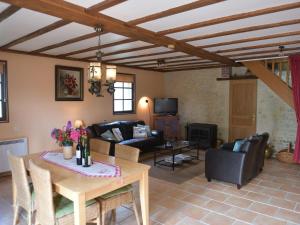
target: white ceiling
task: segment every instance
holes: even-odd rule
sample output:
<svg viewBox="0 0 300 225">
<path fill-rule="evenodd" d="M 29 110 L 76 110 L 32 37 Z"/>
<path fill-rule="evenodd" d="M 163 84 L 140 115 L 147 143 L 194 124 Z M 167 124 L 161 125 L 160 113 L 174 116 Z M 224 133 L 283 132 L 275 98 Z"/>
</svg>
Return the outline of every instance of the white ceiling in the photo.
<svg viewBox="0 0 300 225">
<path fill-rule="evenodd" d="M 300 2 L 299 0 L 229 0 L 225 1 L 177 14 L 141 24 L 139 26 L 156 32 L 213 19 L 266 8 L 291 3 Z M 177 40 L 238 29 L 247 27 L 281 22 L 296 19 L 300 19 L 300 8 L 296 8 L 290 10 L 228 22 L 203 27 L 170 34 L 168 36 Z M 21 9 L 0 23 L 0 46 L 4 45 L 61 19 L 54 17 L 25 9 Z M 123 21 L 129 21 L 167 10 L 176 7 L 195 2 L 195 0 L 128 0 L 124 2 L 104 10 L 101 13 Z M 75 23 L 71 23 L 34 38 L 11 47 L 10 49 L 29 52 L 55 44 L 60 43 L 84 35 L 93 33 L 94 29 L 90 27 Z M 294 25 L 284 26 L 229 35 L 205 39 L 189 42 L 189 44 L 196 46 L 200 46 L 231 41 L 249 38 L 260 37 L 288 32 L 300 31 L 300 23 Z M 148 60 L 153 59 L 153 61 L 145 63 L 155 62 L 159 58 L 172 57 L 186 55 L 185 53 L 179 52 L 169 53 L 151 56 L 146 56 L 136 57 L 140 55 L 156 53 L 162 53 L 171 50 L 164 47 L 153 48 L 129 52 L 107 56 L 102 59 L 107 60 L 111 60 L 126 57 L 134 57 L 130 59 L 122 59 L 113 61 L 117 63 L 127 63 L 139 60 Z M 53 55 L 59 55 L 97 46 L 98 37 L 93 37 L 88 39 L 83 40 L 56 48 L 48 50 L 42 53 Z M 254 41 L 208 48 L 205 50 L 216 51 L 265 44 L 281 42 L 300 40 L 300 35 L 292 36 Z M 101 49 L 107 54 L 112 52 L 152 45 L 149 43 L 137 41 Z M 107 33 L 101 36 L 102 44 L 108 44 L 127 39 L 129 37 L 111 33 Z M 88 8 L 105 0 L 68 0 L 68 2 Z M 263 48 L 222 53 L 221 55 L 228 55 L 247 52 L 273 49 L 276 53 L 278 46 L 268 48 Z M 72 58 L 83 58 L 95 55 L 96 50 L 69 56 Z M 10 5 L 0 2 L 0 13 Z M 192 56 L 181 60 L 194 59 L 198 57 Z M 136 65 L 143 64 L 143 62 L 131 64 Z M 299 43 L 293 47 L 300 47 Z M 290 44 L 287 48 L 294 46 Z"/>
</svg>

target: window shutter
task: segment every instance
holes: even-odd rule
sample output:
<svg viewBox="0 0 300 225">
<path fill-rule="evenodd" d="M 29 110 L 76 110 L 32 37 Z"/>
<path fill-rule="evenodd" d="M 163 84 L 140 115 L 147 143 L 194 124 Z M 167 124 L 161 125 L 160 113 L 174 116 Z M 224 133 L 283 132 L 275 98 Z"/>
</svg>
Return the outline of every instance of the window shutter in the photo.
<svg viewBox="0 0 300 225">
<path fill-rule="evenodd" d="M 134 75 L 126 74 L 117 74 L 116 81 L 119 82 L 123 82 L 134 83 Z"/>
</svg>

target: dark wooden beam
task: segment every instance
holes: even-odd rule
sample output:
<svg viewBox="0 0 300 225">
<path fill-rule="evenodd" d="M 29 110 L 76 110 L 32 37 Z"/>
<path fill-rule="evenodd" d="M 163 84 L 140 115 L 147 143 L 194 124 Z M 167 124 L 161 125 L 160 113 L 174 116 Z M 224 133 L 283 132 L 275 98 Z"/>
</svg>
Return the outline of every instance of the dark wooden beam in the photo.
<svg viewBox="0 0 300 225">
<path fill-rule="evenodd" d="M 58 56 L 63 56 L 67 57 L 68 56 L 82 53 L 91 51 L 99 49 L 99 46 L 95 46 L 91 47 L 75 51 L 70 52 L 63 54 L 62 54 Z M 120 45 L 132 42 L 134 41 L 131 39 L 126 39 L 124 40 L 118 41 L 102 45 L 101 47 L 100 45 L 100 49 L 102 49 L 110 47 L 117 45 Z"/>
<path fill-rule="evenodd" d="M 3 1 L 17 6 L 26 8 L 54 16 L 59 17 L 63 19 L 89 26 L 94 27 L 100 23 L 104 26 L 104 30 L 125 36 L 154 44 L 154 45 L 165 46 L 174 45 L 174 50 L 186 53 L 191 55 L 209 59 L 218 62 L 230 65 L 235 65 L 234 61 L 222 56 L 207 51 L 193 46 L 183 42 L 181 42 L 169 37 L 157 35 L 157 33 L 136 26 L 130 25 L 121 21 L 105 15 L 94 12 L 86 12 L 85 8 L 62 1 L 40 0 L 28 0 L 24 1 L 14 0 L 1 0 Z"/>
<path fill-rule="evenodd" d="M 216 65 L 199 66 L 182 67 L 177 68 L 163 69 L 161 69 L 165 72 L 170 72 L 181 71 L 196 70 L 207 69 L 216 68 L 220 68 L 224 65 L 218 64 L 214 64 Z"/>
<path fill-rule="evenodd" d="M 53 23 L 47 26 L 37 30 L 33 32 L 21 37 L 14 40 L 4 45 L 0 47 L 2 48 L 9 48 L 13 46 L 29 40 L 44 34 L 53 30 L 61 27 L 70 23 L 70 22 L 64 20 L 60 20 L 58 21 Z"/>
<path fill-rule="evenodd" d="M 5 10 L 0 13 L 0 23 L 12 15 L 19 10 L 20 10 L 20 7 L 15 6 L 11 5 L 13 6 L 8 6 Z"/>
<path fill-rule="evenodd" d="M 202 7 L 217 3 L 225 1 L 223 0 L 199 0 L 194 2 L 176 7 L 160 12 L 150 15 L 140 18 L 133 20 L 129 22 L 128 23 L 132 25 L 136 25 L 159 19 L 165 17 L 173 15 L 184 12 Z"/>
<path fill-rule="evenodd" d="M 189 55 L 181 55 L 179 56 L 163 57 L 148 59 L 143 59 L 132 61 L 124 62 L 127 63 L 136 63 L 143 62 L 141 63 L 155 61 L 161 59 L 165 60 L 174 59 L 178 59 L 182 58 L 193 57 Z M 161 54 L 155 53 L 155 55 L 156 55 L 160 56 L 164 54 Z M 141 57 L 136 57 L 135 55 L 135 58 L 139 58 Z M 108 60 L 106 61 L 110 62 L 112 61 Z"/>
<path fill-rule="evenodd" d="M 234 54 L 229 54 L 227 55 L 226 53 L 226 56 L 231 58 L 232 57 L 244 56 L 251 55 L 256 55 L 261 54 L 272 53 L 276 54 L 276 52 L 278 57 L 279 50 L 277 49 L 270 49 L 272 50 L 267 50 L 253 51 L 240 53 Z M 300 50 L 300 47 L 296 47 L 292 48 L 286 48 L 285 47 L 284 52 L 290 51 L 293 51 Z"/>
<path fill-rule="evenodd" d="M 70 21 L 64 20 L 59 20 L 47 26 L 37 30 L 24 36 L 14 40 L 7 44 L 3 46 L 0 47 L 3 48 L 9 48 L 13 46 L 29 40 L 44 34 L 61 27 L 66 25 L 70 23 Z M 117 0 L 106 0 L 106 1 L 99 3 L 87 9 L 87 11 L 97 11 L 98 7 L 103 9 L 108 8 L 119 3 L 116 3 L 121 1 L 122 0 L 115 1 Z M 100 4 L 102 4 L 101 7 L 100 6 Z M 113 1 L 114 3 L 114 4 L 112 3 Z"/>
<path fill-rule="evenodd" d="M 112 62 L 122 60 L 132 59 L 137 58 L 144 57 L 155 56 L 164 54 L 175 53 L 175 51 L 171 50 L 167 50 L 169 51 L 166 51 L 155 53 L 144 54 L 132 56 L 124 57 L 116 58 L 112 59 L 108 59 L 107 61 Z"/>
<path fill-rule="evenodd" d="M 167 61 L 164 63 L 167 65 L 172 65 L 178 63 L 191 63 L 195 62 L 202 63 L 207 63 L 207 61 L 204 61 L 200 59 L 189 59 L 185 60 L 181 60 Z M 145 66 L 157 65 L 157 62 L 149 62 L 151 63 L 137 64 L 133 64 L 136 66 L 140 66 L 138 67 Z M 126 65 L 131 65 L 131 63 L 123 63 Z M 152 60 L 155 61 L 157 60 Z"/>
<path fill-rule="evenodd" d="M 47 54 L 39 53 L 35 53 L 22 51 L 9 49 L 0 49 L 0 52 L 6 52 L 10 53 L 26 55 L 42 57 L 53 58 L 58 59 L 71 61 L 84 62 L 89 63 L 91 62 L 90 60 L 86 60 L 74 58 L 66 57 L 61 57 Z M 152 69 L 139 67 L 133 66 L 124 65 L 120 65 L 120 66 L 129 68 L 145 70 L 150 71 L 160 72 L 159 71 L 158 69 Z M 102 63 L 107 64 L 105 61 Z M 118 65 L 117 63 L 116 65 Z"/>
<path fill-rule="evenodd" d="M 128 0 L 105 0 L 101 2 L 90 7 L 88 10 L 90 10 L 98 12 L 114 6 L 122 3 Z"/>
<path fill-rule="evenodd" d="M 265 40 L 277 38 L 283 37 L 287 37 L 291 36 L 300 35 L 300 31 L 294 31 L 290 32 L 280 33 L 277 34 L 269 35 L 258 37 L 248 38 L 231 41 L 225 42 L 216 43 L 212 44 L 205 45 L 201 45 L 201 48 L 209 48 L 213 47 L 224 46 L 229 45 L 242 43 L 249 42 Z"/>
<path fill-rule="evenodd" d="M 161 18 L 175 14 L 183 12 L 190 10 L 194 8 L 197 8 L 205 6 L 219 2 L 224 0 L 198 0 L 198 1 L 188 4 L 180 6 L 167 10 L 157 13 L 140 18 L 133 20 L 129 21 L 128 24 L 133 25 L 144 23 L 148 21 Z M 56 43 L 58 44 L 48 46 L 40 49 L 35 50 L 35 52 L 41 52 L 49 50 L 55 48 L 64 46 L 64 45 L 73 43 L 77 42 L 77 39 L 71 39 L 66 42 Z M 89 36 L 81 36 L 80 41 L 90 38 Z M 73 52 L 68 52 L 70 53 L 66 53 L 66 55 L 72 55 Z M 93 37 L 97 36 L 97 33 L 93 33 Z M 130 41 L 136 41 L 132 39 L 128 39 L 129 43 Z M 116 45 L 119 43 L 115 43 Z M 96 48 L 96 46 L 93 47 Z"/>
<path fill-rule="evenodd" d="M 248 32 L 266 29 L 278 27 L 291 25 L 298 24 L 300 23 L 300 19 L 293 19 L 295 20 L 290 20 L 281 22 L 266 24 L 253 26 L 245 27 L 237 29 L 220 32 L 209 34 L 197 36 L 189 38 L 181 39 L 181 41 L 188 42 L 199 40 L 207 39 L 212 38 L 230 35 L 235 34 Z"/>
<path fill-rule="evenodd" d="M 67 45 L 84 40 L 98 36 L 97 35 L 97 33 L 95 32 L 87 34 L 81 36 L 70 39 L 62 42 L 47 46 L 35 50 L 31 52 L 33 53 L 39 53 L 47 51 L 53 49 L 61 47 Z"/>
<path fill-rule="evenodd" d="M 237 48 L 229 49 L 219 50 L 215 52 L 217 53 L 222 53 L 238 51 L 244 51 L 254 49 L 265 48 L 270 47 L 283 46 L 295 44 L 300 44 L 300 40 L 297 40 L 293 41 L 281 42 L 265 44 L 250 46 L 241 47 Z"/>
<path fill-rule="evenodd" d="M 127 49 L 119 50 L 107 53 L 104 53 L 103 57 L 113 55 L 125 53 L 137 51 L 149 49 L 160 47 L 157 45 L 149 45 L 147 46 L 139 47 Z M 95 55 L 90 56 L 83 58 L 86 60 L 95 58 Z"/>
<path fill-rule="evenodd" d="M 214 25 L 222 23 L 229 22 L 237 20 L 244 19 L 257 16 L 273 13 L 292 9 L 299 8 L 300 6 L 300 2 L 296 2 L 294 3 L 287 4 L 266 8 L 257 10 L 228 16 L 211 19 L 206 21 L 202 21 L 197 23 L 186 25 L 158 32 L 158 34 L 164 35 L 168 34 L 175 33 L 197 28 Z"/>
</svg>

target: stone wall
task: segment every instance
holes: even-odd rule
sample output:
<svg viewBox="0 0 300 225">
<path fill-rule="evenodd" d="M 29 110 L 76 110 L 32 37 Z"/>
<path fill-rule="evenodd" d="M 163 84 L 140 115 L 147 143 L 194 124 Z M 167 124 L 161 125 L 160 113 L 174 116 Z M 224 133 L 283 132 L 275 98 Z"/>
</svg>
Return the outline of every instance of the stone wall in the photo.
<svg viewBox="0 0 300 225">
<path fill-rule="evenodd" d="M 261 81 L 258 79 L 257 110 L 257 131 L 258 133 L 266 131 L 270 133 L 270 141 L 274 146 L 276 151 L 280 150 L 287 147 L 290 141 L 294 145 L 296 137 L 296 133 L 297 123 L 294 110 L 279 97 Z"/>
<path fill-rule="evenodd" d="M 214 123 L 218 125 L 218 137 L 227 140 L 228 138 L 228 118 L 229 82 L 226 81 L 217 83 L 216 78 L 220 76 L 221 69 L 208 69 L 204 70 L 199 70 L 172 72 L 165 74 L 165 97 L 177 97 L 179 100 L 179 112 L 182 137 L 185 137 L 185 124 L 195 122 L 206 123 Z"/>
</svg>

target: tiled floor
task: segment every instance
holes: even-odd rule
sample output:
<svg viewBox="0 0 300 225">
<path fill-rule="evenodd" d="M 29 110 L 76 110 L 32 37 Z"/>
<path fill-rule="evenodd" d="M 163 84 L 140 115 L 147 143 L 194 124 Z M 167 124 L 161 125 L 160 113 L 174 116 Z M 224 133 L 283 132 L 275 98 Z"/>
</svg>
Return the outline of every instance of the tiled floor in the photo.
<svg viewBox="0 0 300 225">
<path fill-rule="evenodd" d="M 266 160 L 264 171 L 255 179 L 238 191 L 235 186 L 226 183 L 214 181 L 208 183 L 204 177 L 196 177 L 181 184 L 177 184 L 161 180 L 154 178 L 150 178 L 150 205 L 151 225 L 165 224 L 166 225 L 198 225 L 202 224 L 223 225 L 231 224 L 236 225 L 252 224 L 263 225 L 293 225 L 300 224 L 300 166 L 284 164 L 274 160 Z M 11 200 L 10 185 L 10 178 L 0 178 L 0 225 L 11 224 L 12 211 L 10 205 Z M 136 223 L 132 211 L 123 207 L 117 210 L 117 225 L 135 225 Z"/>
</svg>

